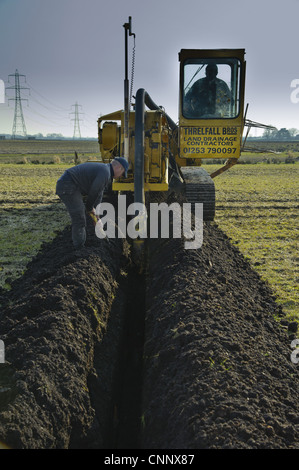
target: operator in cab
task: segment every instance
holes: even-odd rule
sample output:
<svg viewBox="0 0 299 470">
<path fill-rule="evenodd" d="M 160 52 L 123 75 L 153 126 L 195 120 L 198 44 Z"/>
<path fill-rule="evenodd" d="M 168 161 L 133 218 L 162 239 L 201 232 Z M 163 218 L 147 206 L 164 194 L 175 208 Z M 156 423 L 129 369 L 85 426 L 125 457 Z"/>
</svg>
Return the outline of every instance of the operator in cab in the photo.
<svg viewBox="0 0 299 470">
<path fill-rule="evenodd" d="M 217 78 L 218 68 L 216 63 L 210 63 L 206 66 L 205 73 L 205 77 L 200 79 L 195 82 L 187 93 L 184 100 L 184 117 L 193 119 L 202 118 L 214 118 L 229 117 L 229 111 L 232 100 L 231 93 L 225 81 Z"/>
</svg>

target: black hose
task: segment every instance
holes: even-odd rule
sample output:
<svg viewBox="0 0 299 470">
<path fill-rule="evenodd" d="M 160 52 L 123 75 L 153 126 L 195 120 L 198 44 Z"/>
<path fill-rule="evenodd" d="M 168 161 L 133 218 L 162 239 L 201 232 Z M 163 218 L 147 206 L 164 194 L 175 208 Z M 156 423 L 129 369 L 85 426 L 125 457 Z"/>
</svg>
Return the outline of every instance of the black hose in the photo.
<svg viewBox="0 0 299 470">
<path fill-rule="evenodd" d="M 148 108 L 152 110 L 160 110 L 161 112 L 161 107 L 155 104 L 151 97 L 149 96 L 147 92 L 145 92 L 145 103 Z M 174 131 L 177 130 L 177 126 L 173 120 L 165 113 L 165 116 L 168 122 L 169 127 Z"/>
<path fill-rule="evenodd" d="M 145 93 L 146 93 L 144 89 L 139 89 L 136 94 L 135 109 L 135 148 L 134 171 L 134 203 L 144 203 L 144 122 L 145 100 Z"/>
</svg>

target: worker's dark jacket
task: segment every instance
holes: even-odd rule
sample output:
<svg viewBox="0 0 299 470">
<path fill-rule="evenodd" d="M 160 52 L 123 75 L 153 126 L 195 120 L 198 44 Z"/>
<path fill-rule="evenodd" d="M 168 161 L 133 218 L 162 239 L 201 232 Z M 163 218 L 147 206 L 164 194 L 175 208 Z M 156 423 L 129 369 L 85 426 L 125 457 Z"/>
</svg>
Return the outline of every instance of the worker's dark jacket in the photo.
<svg viewBox="0 0 299 470">
<path fill-rule="evenodd" d="M 77 185 L 82 195 L 87 197 L 85 206 L 87 212 L 90 211 L 101 202 L 104 190 L 108 184 L 112 181 L 113 173 L 112 165 L 108 164 L 93 162 L 87 162 L 77 165 L 65 171 L 66 175 L 70 175 L 75 184 Z"/>
</svg>

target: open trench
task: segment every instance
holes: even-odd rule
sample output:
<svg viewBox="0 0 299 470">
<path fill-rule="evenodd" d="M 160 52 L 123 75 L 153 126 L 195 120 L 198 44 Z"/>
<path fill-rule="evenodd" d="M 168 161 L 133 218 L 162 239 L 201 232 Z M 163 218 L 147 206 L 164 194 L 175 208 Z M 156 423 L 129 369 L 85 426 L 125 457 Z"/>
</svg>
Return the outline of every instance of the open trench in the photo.
<svg viewBox="0 0 299 470">
<path fill-rule="evenodd" d="M 111 321 L 107 330 L 107 339 L 114 329 L 113 318 L 121 315 L 121 327 L 119 331 L 119 336 L 116 340 L 115 367 L 112 376 L 110 402 L 109 407 L 110 411 L 107 415 L 103 435 L 104 433 L 103 447 L 107 449 L 140 449 L 142 403 L 143 367 L 144 324 L 145 312 L 145 275 L 140 273 L 138 267 L 130 267 L 125 279 L 120 287 L 121 299 L 116 299 L 111 311 Z M 102 354 L 95 353 L 95 369 L 101 369 L 103 360 Z M 102 392 L 95 386 L 91 393 L 95 396 Z M 102 413 L 102 403 L 99 403 L 99 412 Z M 103 348 L 103 344 L 99 344 L 99 353 Z M 111 350 L 111 344 L 107 347 Z"/>
<path fill-rule="evenodd" d="M 80 448 L 107 449 L 194 449 L 227 448 L 298 448 L 299 426 L 299 409 L 298 366 L 290 360 L 290 341 L 295 338 L 295 326 L 287 322 L 271 291 L 222 231 L 213 222 L 204 225 L 204 244 L 198 250 L 185 250 L 183 239 L 147 239 L 146 262 L 142 271 L 134 264 L 129 243 L 123 239 L 99 241 L 90 226 L 87 247 L 79 254 L 75 254 L 70 245 L 70 229 L 66 229 L 52 242 L 45 245 L 29 266 L 24 276 L 14 283 L 12 291 L 1 295 L 0 338 L 4 341 L 6 364 L 0 364 L 0 442 L 11 448 L 74 449 Z"/>
</svg>

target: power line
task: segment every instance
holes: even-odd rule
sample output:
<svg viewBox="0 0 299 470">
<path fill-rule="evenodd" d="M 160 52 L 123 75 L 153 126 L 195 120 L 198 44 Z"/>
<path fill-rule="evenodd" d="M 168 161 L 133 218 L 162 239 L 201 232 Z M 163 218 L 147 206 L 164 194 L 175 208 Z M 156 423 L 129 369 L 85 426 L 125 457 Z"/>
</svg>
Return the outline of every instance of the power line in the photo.
<svg viewBox="0 0 299 470">
<path fill-rule="evenodd" d="M 85 129 L 93 130 L 97 129 L 97 119 L 90 115 L 85 116 L 85 113 L 81 113 L 78 109 L 83 107 L 76 102 L 71 108 L 72 112 L 64 108 L 53 103 L 31 86 L 27 81 L 25 75 L 21 74 L 16 69 L 16 73 L 8 75 L 8 85 L 12 76 L 14 79 L 14 84 L 11 86 L 6 86 L 6 90 L 15 90 L 15 96 L 8 99 L 7 104 L 9 108 L 9 101 L 15 101 L 14 112 L 14 117 L 12 135 L 12 139 L 18 136 L 27 137 L 27 131 L 22 106 L 22 101 L 27 101 L 27 110 L 25 113 L 26 121 L 41 124 L 42 121 L 46 121 L 48 126 L 52 127 L 56 126 L 65 128 L 69 127 L 66 123 L 67 115 L 63 116 L 64 112 L 68 111 L 68 114 L 73 114 L 74 120 L 73 139 L 82 138 L 81 133 L 80 124 Z M 20 95 L 24 89 L 29 91 L 30 99 L 24 98 Z M 22 86 L 21 79 L 24 79 L 28 87 Z M 79 118 L 81 114 L 84 114 L 84 122 L 80 123 L 83 119 Z M 34 116 L 40 118 L 41 122 L 34 120 Z"/>
<path fill-rule="evenodd" d="M 49 118 L 50 117 L 45 116 L 31 107 L 29 109 L 28 107 L 28 112 L 32 112 L 42 118 L 46 120 L 48 125 L 49 121 L 50 122 L 53 124 L 57 126 L 63 126 L 67 127 L 67 124 L 62 124 Z"/>
<path fill-rule="evenodd" d="M 28 83 L 30 87 L 31 90 L 38 95 L 43 99 L 49 103 L 53 108 L 56 108 L 56 110 L 65 111 L 63 112 L 68 112 L 69 110 L 54 103 L 48 99 L 35 89 L 34 89 L 30 83 Z"/>
<path fill-rule="evenodd" d="M 58 119 L 65 120 L 66 118 L 65 114 L 64 116 L 63 116 L 54 110 L 49 108 L 49 107 L 45 105 L 38 100 L 33 96 L 30 93 L 31 101 L 33 100 L 34 102 L 48 111 L 52 114 L 56 114 L 54 115 L 58 117 L 55 119 Z"/>
</svg>

